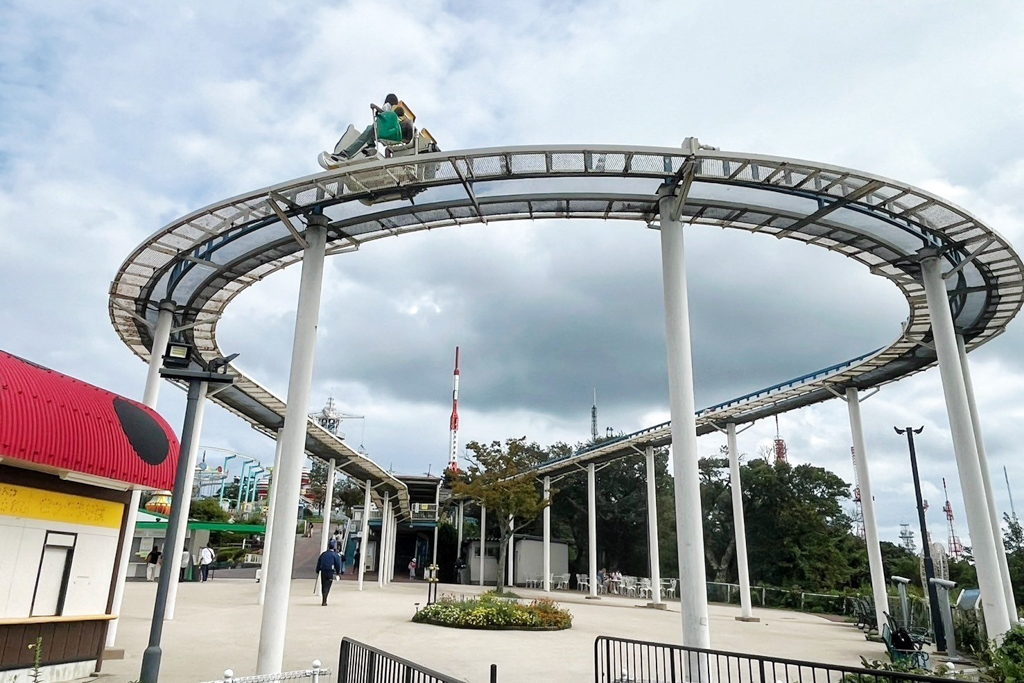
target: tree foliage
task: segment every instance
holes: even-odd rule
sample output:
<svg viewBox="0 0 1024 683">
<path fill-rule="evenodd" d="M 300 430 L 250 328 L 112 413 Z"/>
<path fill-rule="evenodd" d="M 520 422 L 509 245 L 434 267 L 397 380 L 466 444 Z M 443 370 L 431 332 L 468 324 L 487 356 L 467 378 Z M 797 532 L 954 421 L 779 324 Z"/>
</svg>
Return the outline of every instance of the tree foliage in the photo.
<svg viewBox="0 0 1024 683">
<path fill-rule="evenodd" d="M 509 539 L 518 531 L 533 523 L 547 505 L 539 491 L 535 475 L 530 472 L 531 467 L 545 459 L 546 453 L 537 443 L 527 443 L 525 437 L 507 439 L 503 445 L 499 440 L 485 445 L 474 441 L 467 444 L 467 456 L 471 463 L 464 477 L 452 480 L 452 492 L 455 497 L 474 500 L 486 508 L 497 529 L 500 542 L 497 584 L 499 592 L 505 584 L 505 561 Z"/>
</svg>

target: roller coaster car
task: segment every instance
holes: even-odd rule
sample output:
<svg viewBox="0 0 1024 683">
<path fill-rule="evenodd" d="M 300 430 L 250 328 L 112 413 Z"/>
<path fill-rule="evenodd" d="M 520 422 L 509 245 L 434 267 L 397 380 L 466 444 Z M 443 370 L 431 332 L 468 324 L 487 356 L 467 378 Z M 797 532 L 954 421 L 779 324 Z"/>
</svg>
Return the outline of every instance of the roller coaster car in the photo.
<svg viewBox="0 0 1024 683">
<path fill-rule="evenodd" d="M 351 158 L 346 157 L 341 153 L 357 140 L 360 133 L 353 125 L 349 125 L 331 153 L 324 151 L 318 156 L 318 162 L 325 170 L 334 170 L 368 161 L 389 158 L 409 157 L 412 163 L 418 155 L 439 151 L 436 141 L 426 129 L 420 129 L 415 126 L 415 115 L 403 101 L 396 106 L 403 108 L 406 114 L 401 120 L 411 128 L 411 139 L 398 142 L 377 138 L 377 143 L 371 143 Z M 435 176 L 437 164 L 410 163 L 373 168 L 348 174 L 342 179 L 347 191 L 355 193 L 370 193 L 361 202 L 367 205 L 398 199 L 408 199 L 421 191 L 403 187 L 408 184 L 431 179 Z M 383 155 L 378 147 L 383 148 Z"/>
</svg>

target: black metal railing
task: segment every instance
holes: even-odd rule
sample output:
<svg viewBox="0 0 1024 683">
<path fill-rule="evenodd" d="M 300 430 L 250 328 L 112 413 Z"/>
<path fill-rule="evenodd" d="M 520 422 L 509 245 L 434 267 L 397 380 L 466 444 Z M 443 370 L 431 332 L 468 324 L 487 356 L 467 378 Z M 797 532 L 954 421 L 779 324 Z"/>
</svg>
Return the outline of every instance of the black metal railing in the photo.
<svg viewBox="0 0 1024 683">
<path fill-rule="evenodd" d="M 949 679 L 939 677 L 827 664 L 640 641 L 601 636 L 595 640 L 595 683 L 900 683 L 907 682 L 930 683 L 949 683 Z"/>
<path fill-rule="evenodd" d="M 464 683 L 461 679 L 434 671 L 410 661 L 346 637 L 341 643 L 337 683 Z"/>
</svg>

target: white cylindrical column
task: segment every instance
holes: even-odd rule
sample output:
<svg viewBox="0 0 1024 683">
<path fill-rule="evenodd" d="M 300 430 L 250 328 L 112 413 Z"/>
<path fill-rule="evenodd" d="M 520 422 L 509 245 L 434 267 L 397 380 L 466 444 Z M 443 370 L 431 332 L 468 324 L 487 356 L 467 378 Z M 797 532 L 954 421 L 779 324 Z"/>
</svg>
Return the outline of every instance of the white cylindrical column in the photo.
<svg viewBox="0 0 1024 683">
<path fill-rule="evenodd" d="M 362 592 L 364 583 L 364 577 L 367 553 L 368 549 L 369 521 L 371 501 L 371 480 L 367 479 L 365 483 L 365 488 L 362 519 L 362 524 L 359 551 L 359 561 L 357 569 L 358 575 L 358 590 Z"/>
<path fill-rule="evenodd" d="M 275 474 L 278 479 L 277 504 L 271 522 L 278 540 L 291 539 L 294 534 L 301 483 L 301 471 L 304 462 L 310 392 L 314 363 L 326 244 L 326 217 L 310 216 L 305 235 L 306 247 L 304 251 L 297 308 L 280 466 Z M 265 560 L 266 588 L 258 649 L 257 674 L 278 674 L 282 669 L 288 608 L 295 544 L 289 540 L 274 544 Z"/>
<path fill-rule="evenodd" d="M 545 476 L 543 480 L 543 498 L 547 503 L 543 510 L 543 588 L 545 592 L 550 592 L 551 588 L 551 566 L 550 558 L 551 542 L 550 491 L 550 476 Z"/>
<path fill-rule="evenodd" d="M 959 356 L 965 383 L 967 398 L 983 480 L 990 523 L 993 531 L 1007 611 L 1012 623 L 1016 619 L 1017 609 L 1009 572 L 1000 518 L 996 508 L 987 458 L 966 350 L 962 335 L 956 335 Z"/>
<path fill-rule="evenodd" d="M 440 497 L 441 481 L 439 481 L 435 495 L 435 524 L 433 537 L 432 554 L 432 564 L 437 565 L 438 530 L 439 522 L 439 501 Z M 460 539 L 461 537 L 461 526 L 460 528 Z"/>
<path fill-rule="evenodd" d="M 327 550 L 331 536 L 330 530 L 331 522 L 331 513 L 333 502 L 333 490 L 334 486 L 336 462 L 334 458 L 330 458 L 328 463 L 325 487 L 324 510 L 321 530 L 320 549 L 321 554 Z M 316 580 L 314 594 L 321 595 L 321 583 Z"/>
<path fill-rule="evenodd" d="M 922 274 L 932 325 L 933 336 L 951 431 L 976 566 L 988 638 L 1001 642 L 1004 634 L 1010 627 L 1010 617 L 1008 613 L 985 493 L 985 489 L 969 407 L 967 401 L 965 381 L 957 347 L 953 322 L 940 261 L 937 257 L 926 257 L 921 262 Z"/>
<path fill-rule="evenodd" d="M 168 589 L 165 609 L 165 620 L 173 620 L 174 615 L 179 582 L 176 577 L 187 534 L 188 510 L 190 509 L 191 497 L 194 481 L 208 388 L 208 382 L 200 382 L 199 397 L 196 407 L 189 450 L 185 464 L 186 472 L 183 492 L 190 500 L 180 502 L 184 507 L 185 515 L 184 522 L 178 526 L 175 536 L 169 545 L 165 540 L 164 569 L 170 569 L 175 574 L 168 585 Z"/>
<path fill-rule="evenodd" d="M 389 532 L 389 550 L 387 570 L 387 583 L 389 583 L 394 579 L 396 561 L 397 529 L 398 520 L 397 513 L 393 507 L 390 509 Z"/>
<path fill-rule="evenodd" d="M 378 586 L 383 588 L 385 581 L 387 569 L 389 565 L 390 538 L 389 534 L 390 530 L 390 491 L 385 491 L 384 495 L 381 519 L 381 524 L 379 536 L 377 557 L 378 561 Z"/>
<path fill-rule="evenodd" d="M 480 571 L 478 579 L 479 586 L 484 586 L 484 575 L 486 551 L 486 507 L 481 505 L 480 532 L 480 556 L 479 567 Z"/>
<path fill-rule="evenodd" d="M 260 588 L 257 601 L 259 605 L 263 605 L 265 601 L 266 589 L 266 560 L 271 546 L 272 526 L 269 522 L 273 519 L 275 508 L 278 477 L 276 475 L 280 462 L 283 429 L 277 429 L 274 463 L 271 473 L 270 485 L 268 489 L 268 507 L 266 521 L 263 552 L 261 557 L 260 580 Z"/>
<path fill-rule="evenodd" d="M 710 638 L 700 491 L 690 333 L 684 252 L 683 225 L 670 214 L 676 197 L 667 197 L 660 200 L 660 221 L 671 424 L 679 571 L 679 586 L 682 621 L 683 645 L 710 649 Z"/>
<path fill-rule="evenodd" d="M 514 549 L 515 547 L 514 534 L 510 534 L 507 552 L 507 569 L 506 586 L 510 588 L 514 587 Z M 508 522 L 510 530 L 514 527 L 514 517 L 510 515 Z"/>
<path fill-rule="evenodd" d="M 736 428 L 734 423 L 727 423 L 727 446 L 729 454 L 730 470 L 730 483 L 733 513 L 734 517 L 734 527 L 741 607 L 741 615 L 739 619 L 745 621 L 754 621 L 752 613 L 745 529 L 745 519 L 743 510 L 741 477 L 739 463 L 739 454 L 736 439 Z"/>
<path fill-rule="evenodd" d="M 589 463 L 587 467 L 588 485 L 588 549 L 589 597 L 597 599 L 597 544 L 596 521 L 596 471 L 594 463 Z"/>
<path fill-rule="evenodd" d="M 146 385 L 144 391 L 143 404 L 156 410 L 161 382 L 159 371 L 163 364 L 163 355 L 169 340 L 175 306 L 174 302 L 165 301 L 160 304 L 157 322 L 154 328 Z M 119 558 L 110 614 L 119 615 L 123 599 L 124 588 L 131 557 L 131 552 L 141 499 L 141 491 L 132 490 L 127 512 L 124 535 Z M 106 647 L 110 648 L 115 645 L 119 619 L 110 620 L 106 636 Z"/>
<path fill-rule="evenodd" d="M 464 564 L 468 567 L 468 560 L 463 555 L 463 542 L 464 520 L 464 501 L 460 501 L 457 514 L 457 557 L 462 558 Z"/>
<path fill-rule="evenodd" d="M 874 502 L 865 447 L 858 391 L 856 387 L 847 387 L 846 394 L 854 451 L 854 457 L 861 497 L 866 543 L 877 624 L 879 628 L 886 622 L 884 613 L 888 611 L 888 597 L 875 515 Z"/>
<path fill-rule="evenodd" d="M 661 588 L 659 539 L 656 497 L 655 459 L 653 446 L 647 446 L 645 450 L 646 470 L 648 533 L 648 550 L 652 588 L 652 600 L 655 605 L 662 603 Z"/>
</svg>

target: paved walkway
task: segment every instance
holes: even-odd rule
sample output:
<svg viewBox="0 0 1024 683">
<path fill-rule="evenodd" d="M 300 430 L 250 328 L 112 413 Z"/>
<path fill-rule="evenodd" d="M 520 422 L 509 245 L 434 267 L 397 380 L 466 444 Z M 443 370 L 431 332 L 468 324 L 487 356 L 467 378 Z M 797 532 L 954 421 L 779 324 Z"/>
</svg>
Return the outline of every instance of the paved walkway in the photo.
<svg viewBox="0 0 1024 683">
<path fill-rule="evenodd" d="M 411 623 L 416 603 L 425 603 L 426 583 L 394 583 L 382 590 L 369 581 L 360 593 L 355 582 L 337 582 L 325 609 L 313 594 L 313 579 L 296 579 L 292 584 L 285 662 L 286 669 L 308 668 L 315 657 L 332 669 L 337 666 L 339 643 L 345 635 L 473 683 L 487 681 L 490 663 L 498 664 L 499 682 L 593 681 L 593 645 L 598 634 L 674 643 L 681 642 L 679 603 L 670 603 L 667 611 L 642 609 L 642 601 L 614 596 L 592 602 L 576 591 L 551 594 L 574 613 L 574 628 L 558 632 L 483 631 L 452 629 Z M 181 683 L 215 680 L 229 667 L 238 675 L 254 674 L 262 607 L 257 605 L 258 585 L 252 580 L 220 579 L 205 583 L 183 583 L 179 588 L 175 620 L 164 625 L 161 680 Z M 885 657 L 882 645 L 866 642 L 857 628 L 812 615 L 776 610 L 754 610 L 761 623 L 736 622 L 738 607 L 712 604 L 710 611 L 713 648 L 858 666 L 861 654 L 878 660 Z M 126 587 L 118 646 L 126 649 L 126 659 L 108 661 L 103 665 L 104 683 L 123 683 L 137 679 L 148 634 L 156 583 L 130 582 Z M 442 585 L 439 592 L 480 592 L 479 587 Z M 523 597 L 540 597 L 543 591 L 516 589 Z"/>
</svg>

